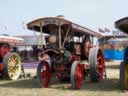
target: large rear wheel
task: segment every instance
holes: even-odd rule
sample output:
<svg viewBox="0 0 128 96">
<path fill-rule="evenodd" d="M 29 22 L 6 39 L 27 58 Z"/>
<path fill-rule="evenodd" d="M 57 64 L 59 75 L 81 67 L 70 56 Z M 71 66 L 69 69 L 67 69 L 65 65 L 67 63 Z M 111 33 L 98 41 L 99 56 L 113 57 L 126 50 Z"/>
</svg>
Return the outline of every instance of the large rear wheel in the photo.
<svg viewBox="0 0 128 96">
<path fill-rule="evenodd" d="M 76 61 L 72 64 L 70 76 L 71 80 L 72 88 L 76 89 L 80 89 L 83 83 L 83 78 L 84 76 L 82 64 L 81 65 L 79 61 Z"/>
<path fill-rule="evenodd" d="M 128 64 L 125 62 L 121 62 L 120 67 L 120 86 L 121 90 L 125 90 L 128 89 Z"/>
<path fill-rule="evenodd" d="M 51 69 L 49 63 L 46 61 L 41 61 L 39 65 L 38 64 L 37 72 L 37 76 L 39 80 L 40 86 L 46 88 L 48 87 L 51 77 Z"/>
<path fill-rule="evenodd" d="M 90 78 L 92 82 L 96 82 L 102 80 L 104 75 L 105 70 L 105 66 L 104 57 L 101 49 L 97 47 L 95 48 L 91 48 L 89 56 L 89 60 L 90 70 Z"/>
<path fill-rule="evenodd" d="M 4 56 L 3 61 L 3 74 L 5 78 L 12 80 L 17 80 L 19 78 L 21 71 L 21 61 L 20 57 L 17 53 L 11 52 L 9 53 L 8 53 Z"/>
<path fill-rule="evenodd" d="M 83 41 L 82 44 L 82 59 L 88 59 L 89 55 L 89 53 L 91 46 L 91 41 L 89 36 L 86 36 Z"/>
</svg>

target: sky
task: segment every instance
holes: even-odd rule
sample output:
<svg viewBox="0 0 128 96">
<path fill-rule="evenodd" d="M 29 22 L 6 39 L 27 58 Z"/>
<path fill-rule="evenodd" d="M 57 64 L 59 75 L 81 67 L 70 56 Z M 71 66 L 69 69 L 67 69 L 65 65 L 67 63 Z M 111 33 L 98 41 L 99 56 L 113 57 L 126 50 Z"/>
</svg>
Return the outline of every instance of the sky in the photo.
<svg viewBox="0 0 128 96">
<path fill-rule="evenodd" d="M 25 29 L 24 30 L 25 24 L 26 24 L 32 20 L 45 17 L 54 17 L 58 15 L 64 15 L 65 17 L 65 19 L 67 19 L 78 24 L 86 27 L 91 29 L 95 31 L 98 31 L 98 28 L 107 28 L 111 30 L 115 30 L 114 26 L 114 22 L 120 18 L 128 16 L 128 11 L 127 13 L 128 7 L 128 0 L 0 0 L 0 34 L 19 35 L 29 35 L 34 33 Z"/>
</svg>

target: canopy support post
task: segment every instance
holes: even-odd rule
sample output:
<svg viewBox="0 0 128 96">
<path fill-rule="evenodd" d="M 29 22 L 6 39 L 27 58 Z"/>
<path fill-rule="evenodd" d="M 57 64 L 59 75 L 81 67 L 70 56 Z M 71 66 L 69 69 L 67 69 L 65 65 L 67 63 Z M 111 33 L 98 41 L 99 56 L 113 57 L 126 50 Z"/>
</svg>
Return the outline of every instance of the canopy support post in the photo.
<svg viewBox="0 0 128 96">
<path fill-rule="evenodd" d="M 59 48 L 60 50 L 62 46 L 61 45 L 62 41 L 61 36 L 61 25 L 59 23 Z"/>
<path fill-rule="evenodd" d="M 37 42 L 37 37 L 36 32 L 32 26 L 32 30 L 34 31 L 34 36 L 35 38 L 34 39 L 35 43 L 34 46 Z"/>
<path fill-rule="evenodd" d="M 66 34 L 62 47 L 63 48 L 65 44 L 67 38 L 70 30 L 70 24 L 67 30 Z"/>
<path fill-rule="evenodd" d="M 94 41 L 93 43 L 94 40 L 94 37 L 92 35 L 92 45 L 94 45 Z"/>
<path fill-rule="evenodd" d="M 43 31 L 42 26 L 42 22 L 40 22 L 40 30 L 41 34 L 40 32 L 41 38 L 40 36 L 41 40 L 40 38 L 41 42 L 40 46 L 41 44 L 41 48 L 43 48 L 43 39 L 42 41 L 43 37 Z"/>
</svg>

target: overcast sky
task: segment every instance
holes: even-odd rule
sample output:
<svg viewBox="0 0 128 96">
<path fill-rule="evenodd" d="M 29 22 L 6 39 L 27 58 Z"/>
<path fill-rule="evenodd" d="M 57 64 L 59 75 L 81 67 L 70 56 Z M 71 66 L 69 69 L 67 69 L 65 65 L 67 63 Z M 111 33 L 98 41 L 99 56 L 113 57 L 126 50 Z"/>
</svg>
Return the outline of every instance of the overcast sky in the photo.
<svg viewBox="0 0 128 96">
<path fill-rule="evenodd" d="M 23 30 L 23 26 L 25 22 L 26 23 L 34 19 L 45 17 L 53 17 L 59 15 L 64 15 L 66 19 L 70 20 L 81 25 L 89 28 L 97 32 L 98 28 L 102 28 L 106 27 L 113 31 L 114 27 L 114 21 L 115 21 L 123 17 L 124 17 L 128 16 L 128 11 L 127 13 L 128 7 L 128 0 L 0 0 L 0 32 L 12 35 L 22 35 L 31 34 L 27 32 L 29 31 Z"/>
</svg>

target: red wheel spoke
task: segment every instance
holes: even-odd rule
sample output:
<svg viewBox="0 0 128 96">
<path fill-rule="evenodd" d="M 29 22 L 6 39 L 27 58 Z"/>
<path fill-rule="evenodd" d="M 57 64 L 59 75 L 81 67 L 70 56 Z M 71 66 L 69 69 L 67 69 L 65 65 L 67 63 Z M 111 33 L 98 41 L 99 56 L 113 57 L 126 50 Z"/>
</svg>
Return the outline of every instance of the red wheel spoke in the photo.
<svg viewBox="0 0 128 96">
<path fill-rule="evenodd" d="M 99 68 L 103 69 L 103 65 L 98 65 L 98 69 Z"/>
<path fill-rule="evenodd" d="M 100 55 L 97 59 L 98 62 L 102 57 Z"/>
<path fill-rule="evenodd" d="M 80 89 L 81 85 L 82 87 L 83 79 L 83 73 L 82 69 L 80 65 L 77 65 L 76 72 L 75 73 L 75 77 L 76 85 L 77 89 Z"/>
<path fill-rule="evenodd" d="M 46 64 L 43 64 L 41 71 L 41 76 L 40 74 L 41 78 L 41 82 L 42 84 L 41 85 L 46 88 L 46 86 L 47 88 L 51 77 L 50 68 L 49 64 L 48 63 L 44 63 Z"/>
<path fill-rule="evenodd" d="M 103 79 L 104 66 L 104 59 L 102 55 L 104 55 L 100 52 L 102 51 L 98 51 L 97 62 L 98 62 L 97 69 L 98 79 L 101 80 Z"/>
<path fill-rule="evenodd" d="M 103 73 L 99 71 L 100 72 L 96 72 L 98 73 L 99 80 L 102 80 L 103 79 L 103 75 L 102 77 Z"/>
</svg>

